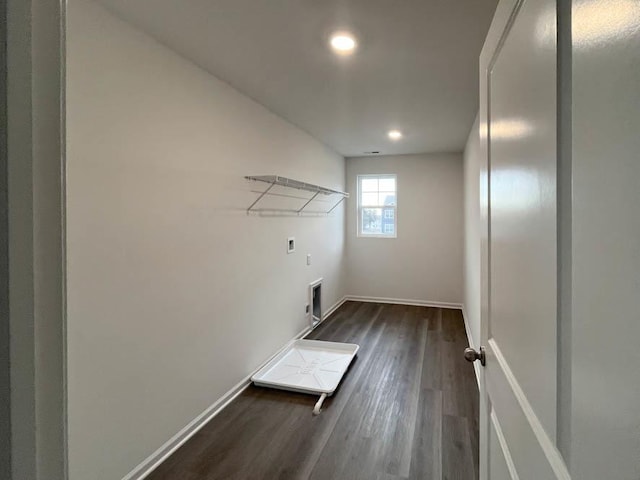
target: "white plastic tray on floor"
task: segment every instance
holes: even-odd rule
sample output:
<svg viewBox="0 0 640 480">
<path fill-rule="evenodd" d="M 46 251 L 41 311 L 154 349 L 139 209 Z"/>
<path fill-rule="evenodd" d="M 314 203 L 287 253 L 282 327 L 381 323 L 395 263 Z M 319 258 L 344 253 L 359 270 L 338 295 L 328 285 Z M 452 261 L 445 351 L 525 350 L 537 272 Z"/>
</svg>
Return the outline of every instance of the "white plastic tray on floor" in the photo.
<svg viewBox="0 0 640 480">
<path fill-rule="evenodd" d="M 333 394 L 358 350 L 359 346 L 355 344 L 310 340 L 296 340 L 291 346 L 275 357 L 252 377 L 254 385 L 311 394 L 321 394 L 322 396 L 313 412 L 317 414 L 325 397 Z"/>
</svg>

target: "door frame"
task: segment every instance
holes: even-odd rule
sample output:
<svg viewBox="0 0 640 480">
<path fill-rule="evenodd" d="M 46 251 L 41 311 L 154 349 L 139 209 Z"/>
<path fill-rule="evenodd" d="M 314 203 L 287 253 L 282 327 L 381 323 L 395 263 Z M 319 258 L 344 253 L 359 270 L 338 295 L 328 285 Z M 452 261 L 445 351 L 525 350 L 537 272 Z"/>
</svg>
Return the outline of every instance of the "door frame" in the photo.
<svg viewBox="0 0 640 480">
<path fill-rule="evenodd" d="M 2 5 L 6 10 L 6 66 L 6 136 L 6 177 L 2 178 L 6 193 L 7 235 L 6 264 L 2 264 L 2 278 L 8 278 L 10 385 L 10 479 L 67 479 L 66 428 L 65 257 L 64 218 L 65 192 L 65 95 L 65 34 L 66 2 L 43 0 L 9 0 Z"/>
<path fill-rule="evenodd" d="M 10 378 L 10 357 L 9 348 L 10 344 L 9 317 L 9 289 L 8 208 L 8 172 L 7 149 L 7 130 L 3 129 L 0 133 L 0 478 L 10 478 L 11 472 L 11 409 Z M 0 50 L 0 102 L 0 124 L 7 126 L 7 5 L 5 1 L 0 8 L 0 32 L 2 46 Z"/>
</svg>

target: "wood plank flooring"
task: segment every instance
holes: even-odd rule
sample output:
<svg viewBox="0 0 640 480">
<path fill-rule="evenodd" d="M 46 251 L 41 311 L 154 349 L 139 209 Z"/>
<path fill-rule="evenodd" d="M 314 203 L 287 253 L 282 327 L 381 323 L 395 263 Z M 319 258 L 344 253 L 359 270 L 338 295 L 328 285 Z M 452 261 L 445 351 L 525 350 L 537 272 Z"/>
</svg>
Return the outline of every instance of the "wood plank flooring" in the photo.
<svg viewBox="0 0 640 480">
<path fill-rule="evenodd" d="M 319 416 L 312 416 L 312 408 L 318 397 L 251 386 L 149 476 L 149 480 L 278 479 L 344 480 L 348 479 L 379 480 L 417 479 L 473 480 L 478 478 L 478 393 L 472 365 L 463 360 L 463 351 L 467 344 L 462 315 L 458 310 L 353 302 L 347 302 L 307 337 L 313 339 L 358 343 L 360 351 L 333 397 L 328 397 Z"/>
</svg>

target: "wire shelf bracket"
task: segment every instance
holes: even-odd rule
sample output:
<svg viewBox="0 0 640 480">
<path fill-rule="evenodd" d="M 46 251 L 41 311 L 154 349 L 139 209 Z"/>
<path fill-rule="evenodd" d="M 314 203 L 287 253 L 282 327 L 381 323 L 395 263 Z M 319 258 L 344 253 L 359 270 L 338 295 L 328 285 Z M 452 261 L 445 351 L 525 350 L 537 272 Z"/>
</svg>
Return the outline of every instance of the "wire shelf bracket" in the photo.
<svg viewBox="0 0 640 480">
<path fill-rule="evenodd" d="M 317 214 L 329 214 L 345 200 L 349 195 L 348 193 L 313 184 L 274 175 L 266 176 L 245 176 L 246 180 L 268 183 L 269 185 L 247 209 L 247 214 L 254 213 L 265 212 L 278 213 L 276 212 L 291 213 L 301 215 L 306 213 Z M 279 186 L 313 193 L 312 197 L 305 199 L 305 203 L 298 209 L 266 209 L 256 208 L 264 197 L 269 195 L 274 186 Z M 320 195 L 329 196 L 339 196 L 339 199 L 328 211 L 320 212 L 304 210 Z"/>
</svg>

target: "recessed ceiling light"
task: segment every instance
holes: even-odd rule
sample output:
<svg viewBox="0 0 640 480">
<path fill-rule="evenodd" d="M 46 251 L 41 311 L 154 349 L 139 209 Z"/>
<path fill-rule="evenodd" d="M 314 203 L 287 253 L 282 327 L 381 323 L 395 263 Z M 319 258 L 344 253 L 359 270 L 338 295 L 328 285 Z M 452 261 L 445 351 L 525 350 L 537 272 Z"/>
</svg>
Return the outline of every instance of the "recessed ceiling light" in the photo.
<svg viewBox="0 0 640 480">
<path fill-rule="evenodd" d="M 388 133 L 388 137 L 392 140 L 399 140 L 403 135 L 401 134 L 403 133 L 398 130 L 390 130 Z"/>
<path fill-rule="evenodd" d="M 333 50 L 337 53 L 341 55 L 348 55 L 354 52 L 357 46 L 357 43 L 354 37 L 350 33 L 344 32 L 337 32 L 332 35 L 330 40 L 330 44 Z"/>
</svg>

